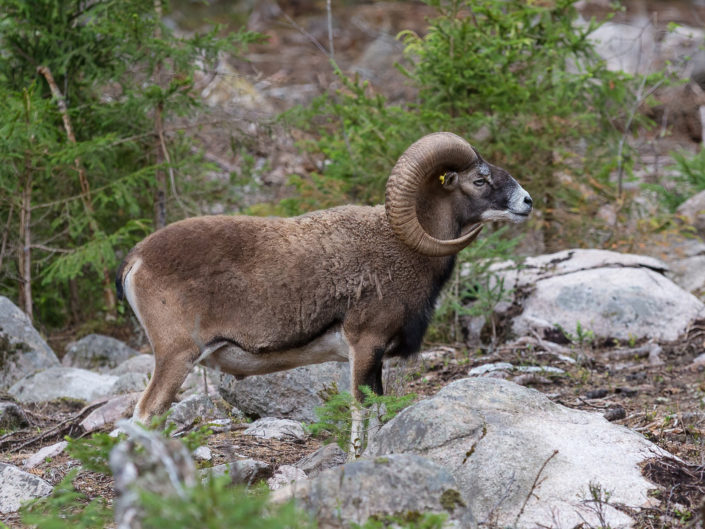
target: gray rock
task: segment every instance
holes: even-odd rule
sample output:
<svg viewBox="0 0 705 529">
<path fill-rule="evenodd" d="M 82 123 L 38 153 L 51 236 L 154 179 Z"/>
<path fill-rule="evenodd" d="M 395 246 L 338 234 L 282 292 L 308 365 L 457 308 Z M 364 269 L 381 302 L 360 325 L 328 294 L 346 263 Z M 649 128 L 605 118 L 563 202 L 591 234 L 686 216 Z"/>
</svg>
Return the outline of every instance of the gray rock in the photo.
<svg viewBox="0 0 705 529">
<path fill-rule="evenodd" d="M 186 427 L 195 423 L 204 424 L 213 419 L 221 419 L 225 417 L 218 409 L 208 395 L 199 394 L 190 396 L 179 402 L 175 403 L 171 406 L 168 421 L 173 422 L 182 427 Z"/>
<path fill-rule="evenodd" d="M 559 325 L 568 333 L 576 334 L 578 322 L 584 331 L 593 333 L 595 338 L 615 338 L 622 340 L 649 338 L 659 341 L 673 341 L 684 335 L 692 322 L 705 314 L 705 305 L 695 297 L 682 289 L 663 275 L 667 268 L 665 264 L 651 257 L 617 253 L 601 250 L 581 250 L 577 249 L 526 259 L 522 270 L 510 270 L 507 264 L 496 265 L 493 270 L 505 279 L 505 288 L 515 289 L 517 303 L 523 307 L 523 312 L 512 321 L 513 332 L 520 336 L 529 335 L 533 330 L 544 331 Z M 501 311 L 509 308 L 506 304 L 497 308 Z"/>
<path fill-rule="evenodd" d="M 674 281 L 682 288 L 691 293 L 705 293 L 705 253 L 700 255 L 696 255 L 672 261 L 670 264 Z"/>
<path fill-rule="evenodd" d="M 194 368 L 190 371 L 180 389 L 179 394 L 184 398 L 201 394 L 214 394 L 218 392 L 218 384 L 220 380 L 220 374 L 215 370 L 199 365 Z M 205 374 L 205 382 L 204 379 L 204 372 Z"/>
<path fill-rule="evenodd" d="M 47 458 L 52 458 L 62 453 L 68 444 L 65 440 L 42 448 L 39 451 L 32 455 L 24 462 L 23 466 L 28 469 L 32 469 L 39 465 L 44 463 Z"/>
<path fill-rule="evenodd" d="M 321 395 L 334 386 L 341 391 L 350 391 L 350 376 L 348 363 L 342 362 L 328 362 L 265 375 L 248 377 L 242 380 L 237 380 L 232 376 L 224 375 L 220 384 L 220 392 L 225 400 L 249 416 L 256 417 L 280 417 L 306 422 L 315 422 L 317 418 L 314 409 L 323 405 L 324 401 Z"/>
<path fill-rule="evenodd" d="M 590 499 L 590 488 L 597 486 L 611 493 L 610 502 L 637 508 L 649 504 L 648 491 L 655 487 L 641 475 L 640 463 L 651 457 L 668 454 L 635 432 L 608 422 L 599 414 L 573 410 L 554 403 L 541 393 L 506 381 L 489 378 L 473 378 L 454 382 L 442 389 L 435 397 L 419 402 L 404 410 L 381 429 L 369 445 L 365 456 L 392 453 L 414 453 L 428 457 L 450 471 L 458 482 L 462 495 L 469 500 L 469 507 L 478 520 L 521 529 L 554 525 L 558 519 L 561 526 L 572 527 L 582 523 L 598 525 L 597 517 L 583 501 Z M 606 523 L 613 528 L 628 527 L 634 522 L 628 515 L 610 506 L 605 506 Z"/>
<path fill-rule="evenodd" d="M 676 213 L 689 225 L 694 227 L 697 232 L 701 237 L 705 237 L 705 191 L 701 191 L 684 202 L 677 208 Z"/>
<path fill-rule="evenodd" d="M 117 378 L 111 375 L 101 374 L 79 368 L 61 367 L 54 367 L 27 377 L 17 382 L 9 389 L 9 393 L 19 401 L 24 403 L 43 402 L 61 398 L 69 398 L 87 401 L 92 401 L 110 395 Z"/>
<path fill-rule="evenodd" d="M 112 337 L 95 334 L 91 334 L 67 345 L 65 354 L 62 360 L 62 365 L 66 367 L 75 367 L 102 372 L 106 372 L 139 353 L 122 342 Z"/>
<path fill-rule="evenodd" d="M 29 425 L 28 419 L 25 413 L 20 406 L 13 402 L 4 402 L 0 402 L 0 430 L 13 430 L 25 427 Z"/>
<path fill-rule="evenodd" d="M 260 481 L 267 479 L 273 475 L 273 470 L 271 465 L 261 461 L 250 459 L 244 459 L 200 470 L 200 475 L 202 479 L 223 475 L 229 475 L 232 483 L 235 485 L 245 485 L 249 486 Z"/>
<path fill-rule="evenodd" d="M 295 466 L 304 471 L 309 478 L 314 477 L 324 470 L 337 467 L 345 464 L 347 457 L 345 452 L 335 443 L 331 443 L 322 447 L 311 454 L 307 455 L 297 462 Z"/>
<path fill-rule="evenodd" d="M 127 421 L 122 421 L 117 425 L 129 435 L 128 440 L 121 442 L 110 451 L 109 463 L 114 477 L 117 496 L 114 505 L 116 526 L 120 529 L 137 529 L 141 527 L 142 508 L 140 503 L 138 490 L 148 491 L 164 497 L 185 493 L 185 488 L 196 484 L 196 470 L 192 459 L 184 444 L 174 439 L 167 439 L 159 432 L 146 430 Z"/>
<path fill-rule="evenodd" d="M 135 392 L 142 392 L 146 387 L 149 380 L 147 374 L 132 372 L 128 372 L 118 377 L 113 386 L 110 392 L 112 394 L 118 395 Z"/>
<path fill-rule="evenodd" d="M 622 71 L 632 74 L 647 74 L 653 67 L 658 55 L 656 43 L 655 26 L 646 18 L 631 20 L 629 24 L 609 21 L 602 24 L 588 36 L 595 47 L 595 51 L 605 60 L 608 69 L 614 71 Z"/>
<path fill-rule="evenodd" d="M 320 527 L 331 528 L 349 527 L 353 523 L 361 524 L 373 516 L 383 517 L 388 515 L 405 516 L 426 512 L 447 514 L 451 526 L 467 528 L 474 527 L 475 523 L 467 502 L 451 473 L 426 458 L 408 454 L 395 454 L 376 458 L 358 460 L 337 468 L 324 471 L 314 479 L 297 481 L 291 485 L 271 493 L 273 501 L 283 501 L 293 496 L 299 503 L 316 517 Z"/>
<path fill-rule="evenodd" d="M 38 371 L 59 365 L 58 359 L 46 342 L 34 328 L 25 313 L 4 296 L 0 296 L 0 390 L 6 390 L 19 380 Z"/>
<path fill-rule="evenodd" d="M 505 371 L 513 369 L 514 366 L 510 363 L 506 362 L 498 362 L 494 363 L 490 363 L 481 365 L 473 368 L 469 370 L 468 375 L 471 376 L 480 376 L 496 371 Z"/>
<path fill-rule="evenodd" d="M 193 450 L 192 455 L 195 460 L 204 461 L 210 461 L 212 458 L 212 452 L 208 446 L 200 446 Z"/>
<path fill-rule="evenodd" d="M 301 423 L 287 419 L 280 419 L 269 417 L 265 417 L 253 422 L 247 429 L 243 431 L 243 435 L 249 435 L 269 439 L 290 440 L 303 441 L 307 437 L 305 432 Z"/>
<path fill-rule="evenodd" d="M 128 373 L 137 373 L 149 375 L 154 371 L 154 356 L 150 354 L 139 354 L 139 355 L 131 357 L 118 365 L 110 371 L 110 374 L 119 376 Z"/>
<path fill-rule="evenodd" d="M 88 433 L 95 431 L 105 426 L 116 422 L 131 415 L 139 398 L 142 393 L 130 393 L 114 397 L 98 408 L 93 411 L 81 421 L 80 426 Z"/>
<path fill-rule="evenodd" d="M 49 483 L 35 475 L 25 472 L 12 465 L 0 463 L 0 482 L 2 485 L 0 488 L 0 513 L 6 514 L 18 511 L 21 506 L 21 504 L 29 500 L 47 496 L 52 492 L 53 488 Z"/>
<path fill-rule="evenodd" d="M 306 479 L 307 477 L 305 472 L 295 466 L 289 465 L 281 465 L 277 469 L 272 477 L 267 480 L 267 484 L 271 490 L 277 490 L 289 485 L 297 481 Z"/>
</svg>

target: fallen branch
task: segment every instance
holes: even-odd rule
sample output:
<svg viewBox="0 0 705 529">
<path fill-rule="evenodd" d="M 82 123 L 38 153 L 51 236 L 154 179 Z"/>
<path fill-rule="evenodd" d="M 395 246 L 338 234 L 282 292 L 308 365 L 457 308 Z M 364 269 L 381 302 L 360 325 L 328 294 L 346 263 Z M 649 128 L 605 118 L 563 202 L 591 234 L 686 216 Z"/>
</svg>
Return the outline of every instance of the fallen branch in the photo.
<svg viewBox="0 0 705 529">
<path fill-rule="evenodd" d="M 12 448 L 9 452 L 16 452 L 25 447 L 54 436 L 70 435 L 75 427 L 91 412 L 104 404 L 108 399 L 106 398 L 87 405 L 74 415 L 17 446 Z"/>
<path fill-rule="evenodd" d="M 514 521 L 514 526 L 517 526 L 519 520 L 523 513 L 525 508 L 539 483 L 539 479 L 542 473 L 549 462 L 552 458 L 556 456 L 559 452 L 558 450 L 554 450 L 552 454 L 546 459 L 540 468 L 538 472 L 522 506 Z"/>
</svg>

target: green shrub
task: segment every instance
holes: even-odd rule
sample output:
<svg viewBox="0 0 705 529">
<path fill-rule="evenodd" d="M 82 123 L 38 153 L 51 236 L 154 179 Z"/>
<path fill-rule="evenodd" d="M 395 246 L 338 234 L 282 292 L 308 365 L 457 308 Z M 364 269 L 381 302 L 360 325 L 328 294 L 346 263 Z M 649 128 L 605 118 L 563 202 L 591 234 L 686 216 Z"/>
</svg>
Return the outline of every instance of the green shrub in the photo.
<svg viewBox="0 0 705 529">
<path fill-rule="evenodd" d="M 351 438 L 352 420 L 352 412 L 353 406 L 360 406 L 349 392 L 339 392 L 335 386 L 329 393 L 323 406 L 318 407 L 315 411 L 318 421 L 307 426 L 311 435 L 323 437 L 327 440 L 334 440 L 343 451 L 348 451 Z M 364 396 L 364 400 L 361 406 L 374 412 L 381 411 L 377 418 L 382 423 L 386 423 L 396 416 L 400 411 L 407 407 L 416 399 L 417 395 L 413 393 L 401 396 L 389 395 L 377 395 L 367 386 L 360 386 Z M 369 414 L 365 420 L 365 430 L 369 425 Z"/>
<path fill-rule="evenodd" d="M 676 163 L 676 174 L 673 180 L 673 185 L 669 187 L 665 187 L 661 185 L 648 185 L 644 187 L 657 191 L 662 201 L 669 211 L 674 212 L 682 203 L 693 195 L 701 191 L 705 190 L 705 150 L 701 149 L 694 155 L 690 155 L 684 152 L 674 152 L 672 155 Z"/>
<path fill-rule="evenodd" d="M 309 516 L 298 509 L 291 503 L 279 506 L 269 504 L 266 489 L 247 490 L 232 487 L 228 476 L 219 476 L 197 481 L 193 487 L 186 488 L 183 496 L 175 495 L 168 497 L 140 490 L 140 501 L 144 511 L 142 527 L 146 529 L 181 528 L 209 528 L 236 527 L 244 529 L 303 529 L 316 527 Z M 110 450 L 125 437 L 114 438 L 102 432 L 85 439 L 69 439 L 68 453 L 81 462 L 82 468 L 71 470 L 48 497 L 32 501 L 21 509 L 22 522 L 40 529 L 92 529 L 106 526 L 114 520 L 113 508 L 102 497 L 90 500 L 82 493 L 76 490 L 75 482 L 80 472 L 87 471 L 110 475 L 109 460 Z M 203 428 L 186 436 L 183 440 L 189 450 L 203 443 L 207 431 Z M 168 436 L 168 430 L 163 433 Z"/>
<path fill-rule="evenodd" d="M 283 117 L 290 124 L 310 132 L 312 139 L 302 144 L 308 151 L 325 156 L 321 171 L 308 178 L 293 176 L 300 197 L 281 202 L 278 212 L 293 213 L 344 202 L 380 203 L 389 171 L 403 150 L 425 133 L 447 129 L 468 138 L 486 158 L 510 171 L 531 192 L 537 211 L 531 226 L 542 231 L 549 250 L 567 244 L 585 246 L 597 241 L 604 243 L 606 236 L 595 214 L 602 204 L 618 202 L 624 208 L 622 180 L 630 175 L 635 154 L 624 140 L 626 123 L 632 128 L 647 123 L 635 110 L 643 97 L 639 89 L 664 80 L 662 73 L 644 79 L 609 71 L 587 36 L 600 25 L 593 20 L 582 26 L 576 24 L 575 0 L 558 0 L 554 2 L 527 2 L 523 0 L 428 0 L 436 10 L 423 37 L 408 31 L 400 33 L 408 61 L 401 69 L 418 89 L 418 99 L 406 104 L 391 104 L 368 84 L 337 73 L 343 88 L 315 100 L 311 106 L 294 109 Z M 617 181 L 610 177 L 617 170 Z"/>
<path fill-rule="evenodd" d="M 157 494 L 142 492 L 140 496 L 145 513 L 142 525 L 144 529 L 187 528 L 219 529 L 226 527 L 242 529 L 303 529 L 316 527 L 314 523 L 307 514 L 296 508 L 292 502 L 279 506 L 270 504 L 266 493 L 249 491 L 243 488 L 233 488 L 227 475 L 207 479 L 186 490 L 185 497 L 174 496 L 165 498 Z"/>
<path fill-rule="evenodd" d="M 504 226 L 495 231 L 485 232 L 472 244 L 459 253 L 454 274 L 445 289 L 429 330 L 427 340 L 431 342 L 453 343 L 463 341 L 461 329 L 464 319 L 479 316 L 483 317 L 489 330 L 490 341 L 493 345 L 497 338 L 497 323 L 494 309 L 501 302 L 510 300 L 513 290 L 505 286 L 503 279 L 492 267 L 499 262 L 518 259 L 515 252 L 517 245 L 521 242 L 521 237 L 506 237 L 508 227 Z"/>
</svg>

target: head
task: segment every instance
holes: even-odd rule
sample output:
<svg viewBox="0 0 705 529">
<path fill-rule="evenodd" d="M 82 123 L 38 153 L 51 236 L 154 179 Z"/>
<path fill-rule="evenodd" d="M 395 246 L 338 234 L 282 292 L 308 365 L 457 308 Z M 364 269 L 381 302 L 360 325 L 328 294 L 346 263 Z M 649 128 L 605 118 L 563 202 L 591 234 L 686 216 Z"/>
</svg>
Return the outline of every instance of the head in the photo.
<svg viewBox="0 0 705 529">
<path fill-rule="evenodd" d="M 488 163 L 473 149 L 477 158 L 468 169 L 459 172 L 449 171 L 440 176 L 440 183 L 449 200 L 455 203 L 455 209 L 459 214 L 458 222 L 463 226 L 473 223 L 496 221 L 508 221 L 517 223 L 525 221 L 532 209 L 532 200 L 530 196 L 508 172 L 501 168 Z"/>
<path fill-rule="evenodd" d="M 415 250 L 430 256 L 440 256 L 453 255 L 472 242 L 480 232 L 482 222 L 501 220 L 520 222 L 527 218 L 532 208 L 532 201 L 528 193 L 504 170 L 488 163 L 463 139 L 453 133 L 436 133 L 425 136 L 411 146 L 398 160 L 387 183 L 386 200 L 386 210 L 390 224 L 398 237 Z M 439 239 L 426 232 L 418 218 L 427 212 L 418 212 L 419 204 L 443 204 L 435 215 L 442 214 L 447 217 L 448 225 L 461 229 L 476 224 L 459 237 L 448 240 Z M 422 193 L 425 200 L 419 200 Z"/>
</svg>

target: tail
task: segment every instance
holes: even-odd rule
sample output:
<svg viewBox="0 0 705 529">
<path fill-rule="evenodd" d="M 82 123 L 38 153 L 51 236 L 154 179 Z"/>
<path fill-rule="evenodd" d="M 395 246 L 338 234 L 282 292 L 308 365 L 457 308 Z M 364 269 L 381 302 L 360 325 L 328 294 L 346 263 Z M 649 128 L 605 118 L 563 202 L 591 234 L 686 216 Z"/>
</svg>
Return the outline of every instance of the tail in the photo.
<svg viewBox="0 0 705 529">
<path fill-rule="evenodd" d="M 124 273 L 128 260 L 127 256 L 122 262 L 118 268 L 116 274 L 115 283 L 117 295 L 117 299 L 121 301 L 124 299 Z"/>
</svg>

